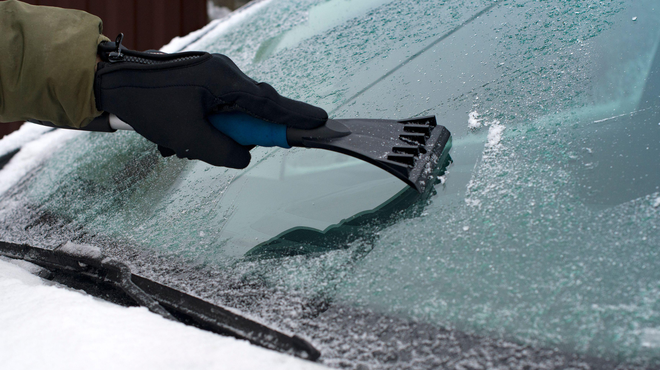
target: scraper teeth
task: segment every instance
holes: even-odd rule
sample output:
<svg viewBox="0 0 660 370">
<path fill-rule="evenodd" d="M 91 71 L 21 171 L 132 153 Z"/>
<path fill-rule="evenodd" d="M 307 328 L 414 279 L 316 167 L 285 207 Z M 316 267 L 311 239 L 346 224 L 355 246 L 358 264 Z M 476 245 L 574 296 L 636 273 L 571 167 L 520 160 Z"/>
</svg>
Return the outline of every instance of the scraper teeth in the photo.
<svg viewBox="0 0 660 370">
<path fill-rule="evenodd" d="M 415 143 L 423 145 L 426 143 L 427 137 L 425 134 L 421 133 L 405 133 L 400 135 L 400 139 L 410 144 L 411 144 Z"/>
<path fill-rule="evenodd" d="M 419 133 L 423 134 L 428 138 L 430 135 L 432 128 L 430 125 L 410 124 L 408 124 L 404 125 L 404 132 L 415 133 Z"/>
<path fill-rule="evenodd" d="M 398 154 L 410 154 L 414 156 L 418 156 L 420 153 L 420 146 L 415 146 L 411 145 L 409 146 L 397 146 L 392 149 L 392 152 Z"/>
<path fill-rule="evenodd" d="M 414 166 L 416 156 L 415 156 L 411 154 L 389 154 L 387 158 L 388 160 L 406 165 L 410 167 Z"/>
<path fill-rule="evenodd" d="M 433 129 L 436 125 L 434 117 L 423 117 L 421 118 L 399 121 L 403 126 L 403 132 L 399 135 L 400 145 L 393 147 L 387 158 L 391 161 L 406 165 L 410 168 L 414 167 L 417 160 L 421 154 L 425 154 L 426 150 L 425 146 L 427 141 L 430 137 Z"/>
<path fill-rule="evenodd" d="M 425 153 L 427 151 L 420 145 L 404 145 L 400 146 L 397 146 L 392 149 L 392 154 L 388 155 L 388 160 L 403 164 L 411 167 L 415 165 L 415 162 L 421 153 Z"/>
</svg>

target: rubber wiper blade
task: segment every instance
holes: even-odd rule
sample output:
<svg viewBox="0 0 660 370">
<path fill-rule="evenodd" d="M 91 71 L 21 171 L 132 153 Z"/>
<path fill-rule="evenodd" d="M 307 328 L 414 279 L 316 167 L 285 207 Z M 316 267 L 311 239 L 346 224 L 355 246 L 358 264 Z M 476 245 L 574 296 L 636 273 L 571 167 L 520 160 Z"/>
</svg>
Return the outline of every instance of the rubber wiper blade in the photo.
<svg viewBox="0 0 660 370">
<path fill-rule="evenodd" d="M 296 335 L 290 336 L 227 309 L 132 273 L 127 265 L 102 255 L 98 249 L 70 248 L 59 248 L 52 250 L 0 241 L 0 255 L 10 258 L 22 260 L 38 265 L 54 273 L 90 278 L 98 284 L 109 284 L 122 291 L 138 305 L 146 307 L 151 311 L 168 319 L 177 321 L 222 335 L 227 335 L 246 340 L 256 345 L 312 361 L 317 360 L 321 354 L 314 346 L 304 339 Z"/>
</svg>

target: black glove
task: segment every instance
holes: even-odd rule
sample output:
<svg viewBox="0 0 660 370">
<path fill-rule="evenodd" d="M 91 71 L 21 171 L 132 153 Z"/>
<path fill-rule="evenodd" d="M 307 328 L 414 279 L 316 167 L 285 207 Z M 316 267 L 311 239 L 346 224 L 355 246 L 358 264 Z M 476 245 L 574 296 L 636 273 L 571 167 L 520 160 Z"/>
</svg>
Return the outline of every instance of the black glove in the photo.
<svg viewBox="0 0 660 370">
<path fill-rule="evenodd" d="M 97 108 L 115 115 L 133 127 L 137 132 L 158 145 L 163 155 L 176 153 L 180 158 L 198 159 L 213 165 L 240 168 L 246 167 L 250 160 L 249 147 L 242 146 L 213 127 L 206 119 L 209 114 L 225 111 L 241 111 L 264 120 L 297 128 L 310 129 L 323 125 L 329 117 L 323 109 L 279 95 L 274 88 L 265 83 L 259 83 L 247 77 L 227 56 L 202 52 L 189 52 L 169 54 L 130 51 L 121 46 L 121 34 L 115 43 L 104 43 L 99 46 L 99 53 L 103 61 L 99 63 L 95 80 L 95 92 Z"/>
</svg>

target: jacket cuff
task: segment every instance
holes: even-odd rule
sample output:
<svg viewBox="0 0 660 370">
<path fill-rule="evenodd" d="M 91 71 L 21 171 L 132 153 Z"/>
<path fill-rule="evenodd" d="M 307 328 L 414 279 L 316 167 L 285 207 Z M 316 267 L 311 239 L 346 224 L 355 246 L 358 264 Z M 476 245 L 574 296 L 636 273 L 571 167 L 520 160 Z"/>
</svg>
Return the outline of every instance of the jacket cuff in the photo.
<svg viewBox="0 0 660 370">
<path fill-rule="evenodd" d="M 78 128 L 85 126 L 95 117 L 103 113 L 96 109 L 93 88 L 98 43 L 107 39 L 102 34 L 102 22 L 100 18 L 82 11 L 42 6 L 34 6 L 13 0 L 0 1 L 0 121 L 15 121 L 33 119 L 52 122 L 57 125 Z"/>
</svg>

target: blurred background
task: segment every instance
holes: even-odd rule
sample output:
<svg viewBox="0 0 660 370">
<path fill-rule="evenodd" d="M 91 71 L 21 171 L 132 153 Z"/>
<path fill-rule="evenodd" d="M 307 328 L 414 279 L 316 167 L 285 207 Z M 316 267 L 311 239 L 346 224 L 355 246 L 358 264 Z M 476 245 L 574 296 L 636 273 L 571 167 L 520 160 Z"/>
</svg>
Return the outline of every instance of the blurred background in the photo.
<svg viewBox="0 0 660 370">
<path fill-rule="evenodd" d="M 124 45 L 129 48 L 138 50 L 159 49 L 176 36 L 182 36 L 201 28 L 212 20 L 224 17 L 236 9 L 246 4 L 251 0 L 107 0 L 103 1 L 95 0 L 21 0 L 34 5 L 52 6 L 83 10 L 100 17 L 104 24 L 104 34 L 112 39 L 121 32 L 125 33 Z M 24 122 L 11 122 L 9 123 L 0 123 L 0 138 L 18 129 Z"/>
</svg>

